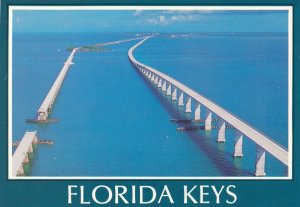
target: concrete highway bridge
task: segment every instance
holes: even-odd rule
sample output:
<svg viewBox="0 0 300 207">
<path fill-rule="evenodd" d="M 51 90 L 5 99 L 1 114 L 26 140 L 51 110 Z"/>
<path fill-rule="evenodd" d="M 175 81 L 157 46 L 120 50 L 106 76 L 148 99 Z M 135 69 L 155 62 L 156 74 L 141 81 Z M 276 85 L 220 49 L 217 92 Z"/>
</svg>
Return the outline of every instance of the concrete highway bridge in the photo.
<svg viewBox="0 0 300 207">
<path fill-rule="evenodd" d="M 205 108 L 206 115 L 203 117 L 205 126 L 205 130 L 212 130 L 212 114 L 214 114 L 218 117 L 219 125 L 217 141 L 220 142 L 225 142 L 226 123 L 235 129 L 235 143 L 233 155 L 235 157 L 243 157 L 243 137 L 246 137 L 255 143 L 257 147 L 256 154 L 256 161 L 255 176 L 265 176 L 265 156 L 267 152 L 288 167 L 289 161 L 288 150 L 273 140 L 228 111 L 192 89 L 175 79 L 159 71 L 136 60 L 133 54 L 134 50 L 148 40 L 152 36 L 148 36 L 132 47 L 128 52 L 129 59 L 136 68 L 150 81 L 164 92 L 166 96 L 171 96 L 172 101 L 177 101 L 179 106 L 185 106 L 185 113 L 194 113 L 194 119 L 198 120 L 202 119 L 200 111 Z M 192 98 L 197 103 L 194 111 L 192 111 L 191 102 Z M 187 101 L 184 103 L 184 96 Z"/>
</svg>

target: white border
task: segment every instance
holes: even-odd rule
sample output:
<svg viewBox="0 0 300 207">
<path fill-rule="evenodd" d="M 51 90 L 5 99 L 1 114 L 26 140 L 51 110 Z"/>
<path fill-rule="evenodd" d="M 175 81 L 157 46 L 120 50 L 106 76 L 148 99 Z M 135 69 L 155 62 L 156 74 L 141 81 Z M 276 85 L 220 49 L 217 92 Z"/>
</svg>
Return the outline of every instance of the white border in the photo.
<svg viewBox="0 0 300 207">
<path fill-rule="evenodd" d="M 293 28 L 293 6 L 9 6 L 9 32 L 8 41 L 9 45 L 8 50 L 8 57 L 9 61 L 8 66 L 8 117 L 8 180 L 39 180 L 41 179 L 46 180 L 289 180 L 293 179 L 292 170 L 292 154 L 293 149 L 292 130 L 292 100 L 293 88 L 292 90 L 293 82 Z M 12 24 L 13 10 L 283 10 L 288 11 L 288 139 L 289 159 L 288 176 L 284 177 L 240 177 L 196 177 L 198 176 L 182 177 L 176 176 L 172 177 L 168 176 L 164 177 L 152 176 L 132 176 L 120 177 L 116 176 L 112 177 L 102 176 L 84 176 L 82 177 L 78 176 L 74 177 L 62 176 L 23 176 L 17 177 L 11 176 L 12 150 Z"/>
</svg>

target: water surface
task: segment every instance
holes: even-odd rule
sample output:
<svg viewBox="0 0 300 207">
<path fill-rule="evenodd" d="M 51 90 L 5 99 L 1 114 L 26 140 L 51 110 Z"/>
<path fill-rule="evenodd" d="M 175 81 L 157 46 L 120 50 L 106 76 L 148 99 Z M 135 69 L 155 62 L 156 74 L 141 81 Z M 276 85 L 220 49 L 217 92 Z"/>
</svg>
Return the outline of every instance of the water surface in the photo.
<svg viewBox="0 0 300 207">
<path fill-rule="evenodd" d="M 38 130 L 39 137 L 53 140 L 55 145 L 39 145 L 34 153 L 33 159 L 27 172 L 28 176 L 253 176 L 255 161 L 255 144 L 244 138 L 244 158 L 235 160 L 232 156 L 234 143 L 232 130 L 228 130 L 226 143 L 217 144 L 216 139 L 216 131 L 208 132 L 201 131 L 185 132 L 177 132 L 176 128 L 184 125 L 170 122 L 171 118 L 192 118 L 183 112 L 183 108 L 178 108 L 176 104 L 156 89 L 149 81 L 144 79 L 130 63 L 127 56 L 128 49 L 139 41 L 134 41 L 111 46 L 112 51 L 98 52 L 80 52 L 75 55 L 74 63 L 67 75 L 54 106 L 51 117 L 60 119 L 60 123 L 50 124 L 27 124 L 25 119 L 34 117 L 39 107 L 69 54 L 65 49 L 70 46 L 81 46 L 134 37 L 134 34 L 126 33 L 96 34 L 47 34 L 14 34 L 13 45 L 13 140 L 19 140 L 27 130 Z M 193 34 L 189 36 L 174 37 L 166 34 L 148 40 L 134 52 L 136 59 L 173 77 L 212 100 L 285 146 L 287 142 L 287 36 L 275 34 L 267 35 L 215 35 Z M 278 161 L 267 154 L 266 173 L 270 176 L 286 176 L 286 168 Z"/>
</svg>

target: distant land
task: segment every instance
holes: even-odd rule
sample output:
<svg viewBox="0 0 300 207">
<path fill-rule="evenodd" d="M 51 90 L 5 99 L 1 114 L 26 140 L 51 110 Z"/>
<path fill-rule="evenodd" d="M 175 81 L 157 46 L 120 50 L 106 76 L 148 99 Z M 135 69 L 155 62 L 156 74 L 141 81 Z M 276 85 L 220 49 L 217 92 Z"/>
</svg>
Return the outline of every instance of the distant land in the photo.
<svg viewBox="0 0 300 207">
<path fill-rule="evenodd" d="M 79 51 L 84 52 L 100 52 L 107 51 L 111 51 L 111 49 L 97 46 L 83 46 L 79 48 Z M 71 51 L 77 47 L 69 47 L 65 50 L 67 51 Z"/>
</svg>

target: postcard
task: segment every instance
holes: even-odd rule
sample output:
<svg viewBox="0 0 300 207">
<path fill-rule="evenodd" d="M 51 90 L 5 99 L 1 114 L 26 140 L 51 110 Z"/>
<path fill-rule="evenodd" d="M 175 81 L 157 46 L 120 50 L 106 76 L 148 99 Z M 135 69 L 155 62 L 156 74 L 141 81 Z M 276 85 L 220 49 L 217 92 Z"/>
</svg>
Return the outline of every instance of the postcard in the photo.
<svg viewBox="0 0 300 207">
<path fill-rule="evenodd" d="M 6 103 L 7 108 L 1 109 L 6 115 L 6 137 L 2 137 L 1 155 L 3 164 L 1 176 L 6 198 L 0 196 L 0 204 L 4 206 L 48 206 L 146 205 L 151 206 L 216 205 L 252 206 L 258 199 L 265 197 L 258 206 L 297 206 L 296 197 L 288 199 L 298 193 L 296 157 L 297 151 L 293 106 L 296 92 L 294 78 L 297 74 L 295 67 L 300 67 L 292 60 L 296 47 L 294 8 L 290 5 L 245 6 L 198 5 L 171 6 L 143 5 L 110 6 L 102 5 L 74 5 L 70 6 L 52 5 L 3 5 L 2 12 L 7 8 L 7 25 L 1 25 L 7 32 L 7 54 L 2 46 L 1 51 L 7 61 L 7 66 L 2 72 Z M 30 198 L 21 197 L 26 192 Z"/>
</svg>

